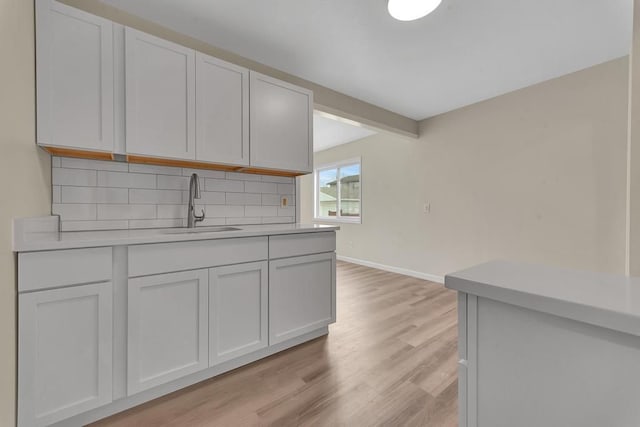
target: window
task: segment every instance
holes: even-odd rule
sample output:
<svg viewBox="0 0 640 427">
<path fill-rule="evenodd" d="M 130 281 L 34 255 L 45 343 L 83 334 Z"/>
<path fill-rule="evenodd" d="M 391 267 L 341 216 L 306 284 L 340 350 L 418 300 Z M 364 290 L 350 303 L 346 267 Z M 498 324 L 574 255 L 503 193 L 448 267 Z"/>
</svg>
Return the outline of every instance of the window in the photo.
<svg viewBox="0 0 640 427">
<path fill-rule="evenodd" d="M 315 219 L 360 223 L 361 219 L 361 164 L 360 159 L 347 161 L 320 167 L 315 170 Z"/>
</svg>

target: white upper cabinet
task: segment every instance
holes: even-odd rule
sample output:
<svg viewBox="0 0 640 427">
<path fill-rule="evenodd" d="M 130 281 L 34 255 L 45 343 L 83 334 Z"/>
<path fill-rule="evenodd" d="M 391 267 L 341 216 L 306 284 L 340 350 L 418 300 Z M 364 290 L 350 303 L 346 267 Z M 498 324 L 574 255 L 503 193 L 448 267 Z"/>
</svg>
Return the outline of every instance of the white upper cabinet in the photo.
<svg viewBox="0 0 640 427">
<path fill-rule="evenodd" d="M 120 25 L 52 0 L 36 0 L 37 94 L 37 142 L 44 146 L 182 160 L 310 174 L 313 169 L 313 93 L 306 89 L 263 75 L 140 31 Z"/>
<path fill-rule="evenodd" d="M 250 115 L 251 141 L 250 164 L 255 167 L 301 172 L 311 172 L 313 168 L 312 155 L 313 125 L 313 92 L 252 71 L 250 75 L 251 93 Z"/>
<path fill-rule="evenodd" d="M 196 159 L 200 161 L 240 165 L 249 165 L 249 70 L 201 53 L 196 53 Z"/>
<path fill-rule="evenodd" d="M 126 133 L 126 149 L 128 154 L 132 154 L 191 160 L 195 160 L 195 92 L 195 51 L 185 47 L 127 27 L 125 31 Z"/>
<path fill-rule="evenodd" d="M 36 40 L 37 58 L 36 62 L 37 86 L 37 142 L 42 145 L 111 152 L 113 148 L 114 121 L 113 30 L 112 22 L 51 0 L 36 0 Z"/>
</svg>

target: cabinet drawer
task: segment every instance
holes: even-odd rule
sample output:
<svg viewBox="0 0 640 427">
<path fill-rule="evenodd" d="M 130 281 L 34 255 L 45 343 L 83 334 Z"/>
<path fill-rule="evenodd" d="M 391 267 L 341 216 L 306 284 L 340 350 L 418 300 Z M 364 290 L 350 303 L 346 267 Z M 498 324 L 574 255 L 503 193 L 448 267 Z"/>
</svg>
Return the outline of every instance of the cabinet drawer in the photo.
<svg viewBox="0 0 640 427">
<path fill-rule="evenodd" d="M 20 253 L 18 260 L 18 288 L 20 292 L 70 285 L 106 281 L 110 281 L 112 276 L 112 247 L 105 248 L 95 248 L 36 252 Z"/>
<path fill-rule="evenodd" d="M 321 232 L 273 236 L 269 238 L 269 255 L 271 259 L 297 256 L 327 252 L 333 252 L 336 248 L 336 241 L 335 232 Z"/>
<path fill-rule="evenodd" d="M 139 276 L 203 268 L 265 260 L 268 258 L 268 241 L 266 237 L 244 238 L 196 241 L 142 245 L 130 246 L 129 251 L 129 277 Z"/>
</svg>

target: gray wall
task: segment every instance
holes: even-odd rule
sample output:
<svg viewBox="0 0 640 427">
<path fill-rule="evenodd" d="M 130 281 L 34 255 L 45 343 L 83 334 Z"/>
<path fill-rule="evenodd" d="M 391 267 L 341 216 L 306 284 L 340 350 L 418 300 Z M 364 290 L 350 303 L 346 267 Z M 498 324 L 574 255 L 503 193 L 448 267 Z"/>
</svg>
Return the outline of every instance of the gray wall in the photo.
<svg viewBox="0 0 640 427">
<path fill-rule="evenodd" d="M 628 78 L 628 58 L 623 58 L 533 86 L 423 121 L 419 141 L 382 134 L 317 153 L 315 157 L 316 165 L 362 156 L 363 224 L 344 224 L 338 235 L 338 254 L 359 259 L 428 274 L 441 275 L 491 259 L 503 258 L 624 274 L 625 256 L 625 203 Z M 313 178 L 308 176 L 301 179 L 301 210 L 303 223 L 311 221 L 313 213 Z M 431 204 L 431 213 L 423 213 L 424 202 Z"/>
</svg>

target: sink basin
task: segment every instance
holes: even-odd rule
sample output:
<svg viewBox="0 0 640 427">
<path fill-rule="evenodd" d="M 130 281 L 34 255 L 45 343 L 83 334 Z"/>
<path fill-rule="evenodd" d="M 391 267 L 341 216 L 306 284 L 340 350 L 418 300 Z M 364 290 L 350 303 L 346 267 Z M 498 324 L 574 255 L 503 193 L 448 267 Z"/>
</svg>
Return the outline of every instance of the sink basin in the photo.
<svg viewBox="0 0 640 427">
<path fill-rule="evenodd" d="M 224 226 L 220 227 L 214 227 L 188 228 L 184 228 L 168 230 L 163 233 L 165 234 L 198 234 L 211 233 L 231 231 L 236 231 L 241 230 L 240 228 Z"/>
</svg>

